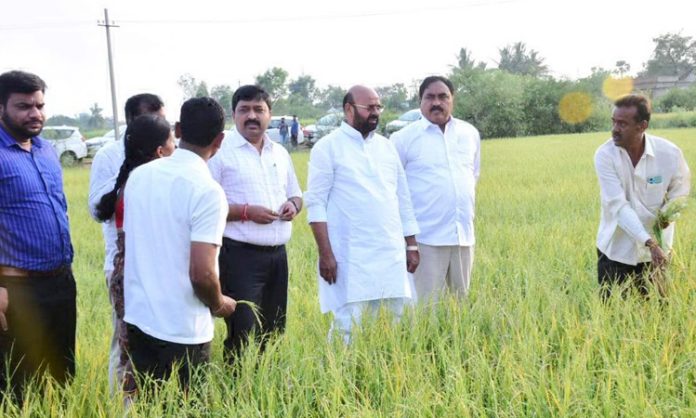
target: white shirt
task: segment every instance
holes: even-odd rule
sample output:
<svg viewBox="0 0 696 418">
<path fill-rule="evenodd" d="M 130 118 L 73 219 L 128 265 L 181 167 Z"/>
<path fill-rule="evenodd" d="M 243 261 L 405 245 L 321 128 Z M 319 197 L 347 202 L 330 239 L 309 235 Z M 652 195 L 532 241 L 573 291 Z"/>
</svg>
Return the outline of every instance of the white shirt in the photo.
<svg viewBox="0 0 696 418">
<path fill-rule="evenodd" d="M 415 213 L 421 231 L 417 238 L 419 242 L 434 246 L 470 246 L 475 244 L 474 229 L 475 190 L 480 170 L 480 135 L 476 128 L 464 121 L 452 118 L 447 122 L 444 134 L 439 127 L 423 118 L 394 133 L 391 138 L 398 152 L 406 174 Z"/>
<path fill-rule="evenodd" d="M 614 144 L 611 139 L 599 147 L 595 154 L 595 166 L 599 181 L 601 204 L 601 216 L 597 239 L 597 248 L 611 260 L 630 265 L 651 261 L 650 250 L 643 244 L 651 237 L 650 232 L 658 211 L 666 207 L 670 202 L 679 197 L 688 195 L 690 188 L 690 172 L 680 149 L 665 139 L 645 134 L 645 151 L 638 164 L 634 167 L 626 150 Z M 665 243 L 671 247 L 674 230 L 674 223 L 662 232 Z"/>
<path fill-rule="evenodd" d="M 171 157 L 158 159 L 137 168 L 130 175 L 125 188 L 124 199 L 125 263 L 124 281 L 125 321 L 138 327 L 145 333 L 159 339 L 181 344 L 198 344 L 211 341 L 213 337 L 213 319 L 209 309 L 194 293 L 189 274 L 191 242 L 210 243 L 220 247 L 227 213 L 227 207 L 222 189 L 211 177 L 204 160 L 192 152 L 178 148 Z"/>
<path fill-rule="evenodd" d="M 100 201 L 102 196 L 112 191 L 115 185 L 120 168 L 125 158 L 124 143 L 122 139 L 125 132 L 123 132 L 119 140 L 113 141 L 105 145 L 98 150 L 92 162 L 90 170 L 90 178 L 88 202 L 89 212 L 94 219 L 100 222 L 97 218 L 96 208 Z M 104 271 L 106 275 L 110 275 L 114 268 L 113 263 L 114 258 L 117 252 L 117 232 L 113 218 L 102 223 L 102 230 L 105 247 Z"/>
<path fill-rule="evenodd" d="M 207 163 L 214 179 L 223 187 L 229 204 L 239 204 L 260 205 L 276 211 L 291 197 L 301 197 L 302 195 L 290 156 L 284 147 L 273 142 L 265 135 L 261 154 L 242 136 L 236 130 L 232 130 L 215 156 Z M 282 245 L 289 241 L 292 229 L 292 222 L 277 220 L 269 224 L 258 224 L 251 221 L 242 222 L 240 221 L 228 222 L 223 236 L 234 240 L 264 246 Z"/>
<path fill-rule="evenodd" d="M 397 154 L 392 142 L 373 132 L 366 139 L 344 121 L 340 128 L 329 134 L 315 145 L 311 152 L 308 173 L 308 189 L 304 196 L 309 222 L 326 222 L 331 246 L 337 262 L 337 282 L 330 285 L 318 276 L 321 312 L 333 311 L 347 303 L 390 298 L 412 298 L 406 269 L 405 236 L 416 235 L 419 231 L 412 207 L 405 176 Z"/>
</svg>

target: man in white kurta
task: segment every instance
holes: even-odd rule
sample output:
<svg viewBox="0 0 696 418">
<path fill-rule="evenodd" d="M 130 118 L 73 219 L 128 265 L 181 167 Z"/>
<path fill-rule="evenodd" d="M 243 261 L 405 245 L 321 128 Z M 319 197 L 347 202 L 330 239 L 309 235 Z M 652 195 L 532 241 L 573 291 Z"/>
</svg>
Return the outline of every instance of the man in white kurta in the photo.
<svg viewBox="0 0 696 418">
<path fill-rule="evenodd" d="M 319 251 L 319 294 L 322 313 L 330 311 L 334 314 L 333 330 L 341 332 L 345 342 L 349 341 L 352 324 L 360 322 L 360 317 L 365 310 L 374 312 L 384 305 L 399 317 L 406 302 L 415 296 L 409 281 L 409 272 L 415 272 L 419 259 L 415 236 L 419 231 L 412 207 L 405 176 L 395 149 L 389 140 L 375 133 L 382 107 L 374 90 L 359 85 L 350 89 L 344 100 L 345 120 L 339 129 L 328 135 L 316 144 L 311 153 L 308 175 L 308 189 L 305 196 L 309 222 L 312 228 Z"/>
</svg>

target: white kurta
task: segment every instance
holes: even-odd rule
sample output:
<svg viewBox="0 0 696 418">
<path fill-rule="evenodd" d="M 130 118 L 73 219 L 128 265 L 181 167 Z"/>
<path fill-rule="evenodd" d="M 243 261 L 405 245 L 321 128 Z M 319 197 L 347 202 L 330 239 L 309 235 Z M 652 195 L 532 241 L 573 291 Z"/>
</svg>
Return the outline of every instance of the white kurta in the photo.
<svg viewBox="0 0 696 418">
<path fill-rule="evenodd" d="M 319 276 L 319 298 L 322 312 L 333 311 L 347 303 L 390 298 L 413 298 L 406 267 L 405 246 L 404 237 L 414 235 L 419 232 L 412 206 L 404 172 L 393 144 L 383 136 L 372 133 L 365 140 L 360 133 L 344 122 L 341 127 L 319 141 L 312 150 L 308 169 L 308 188 L 305 198 L 309 222 L 327 222 L 330 243 L 337 262 L 337 280 L 332 286 Z"/>
</svg>

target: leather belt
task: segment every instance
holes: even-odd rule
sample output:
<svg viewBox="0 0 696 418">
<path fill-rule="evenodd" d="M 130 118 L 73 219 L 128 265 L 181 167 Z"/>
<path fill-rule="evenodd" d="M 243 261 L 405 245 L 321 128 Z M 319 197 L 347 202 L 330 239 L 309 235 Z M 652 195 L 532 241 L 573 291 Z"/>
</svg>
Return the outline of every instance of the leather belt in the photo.
<svg viewBox="0 0 696 418">
<path fill-rule="evenodd" d="M 223 237 L 223 241 L 229 245 L 237 247 L 245 248 L 265 252 L 272 252 L 284 248 L 284 244 L 273 246 L 262 246 L 235 240 L 229 238 Z"/>
<path fill-rule="evenodd" d="M 29 278 L 35 277 L 36 278 L 42 278 L 59 276 L 67 273 L 71 271 L 71 266 L 66 264 L 52 270 L 44 271 L 28 270 L 10 266 L 0 265 L 0 277 Z"/>
</svg>

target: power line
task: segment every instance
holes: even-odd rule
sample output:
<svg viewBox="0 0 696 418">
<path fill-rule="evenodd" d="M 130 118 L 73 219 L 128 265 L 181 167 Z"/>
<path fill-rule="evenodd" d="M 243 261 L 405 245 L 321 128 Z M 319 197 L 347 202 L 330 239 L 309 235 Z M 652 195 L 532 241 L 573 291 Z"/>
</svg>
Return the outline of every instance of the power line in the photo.
<svg viewBox="0 0 696 418">
<path fill-rule="evenodd" d="M 120 20 L 121 24 L 149 25 L 156 25 L 215 24 L 239 24 L 293 22 L 302 22 L 330 20 L 356 19 L 407 15 L 412 14 L 429 13 L 505 4 L 518 3 L 525 0 L 503 0 L 493 1 L 480 0 L 472 2 L 438 7 L 429 6 L 425 7 L 416 7 L 408 9 L 393 9 L 369 12 L 321 14 L 305 16 L 289 16 L 225 19 L 201 19 L 197 20 L 183 19 L 142 19 Z M 0 25 L 0 31 L 49 29 L 56 28 L 93 25 L 93 21 L 54 21 L 41 23 L 35 22 L 24 24 Z"/>
</svg>

